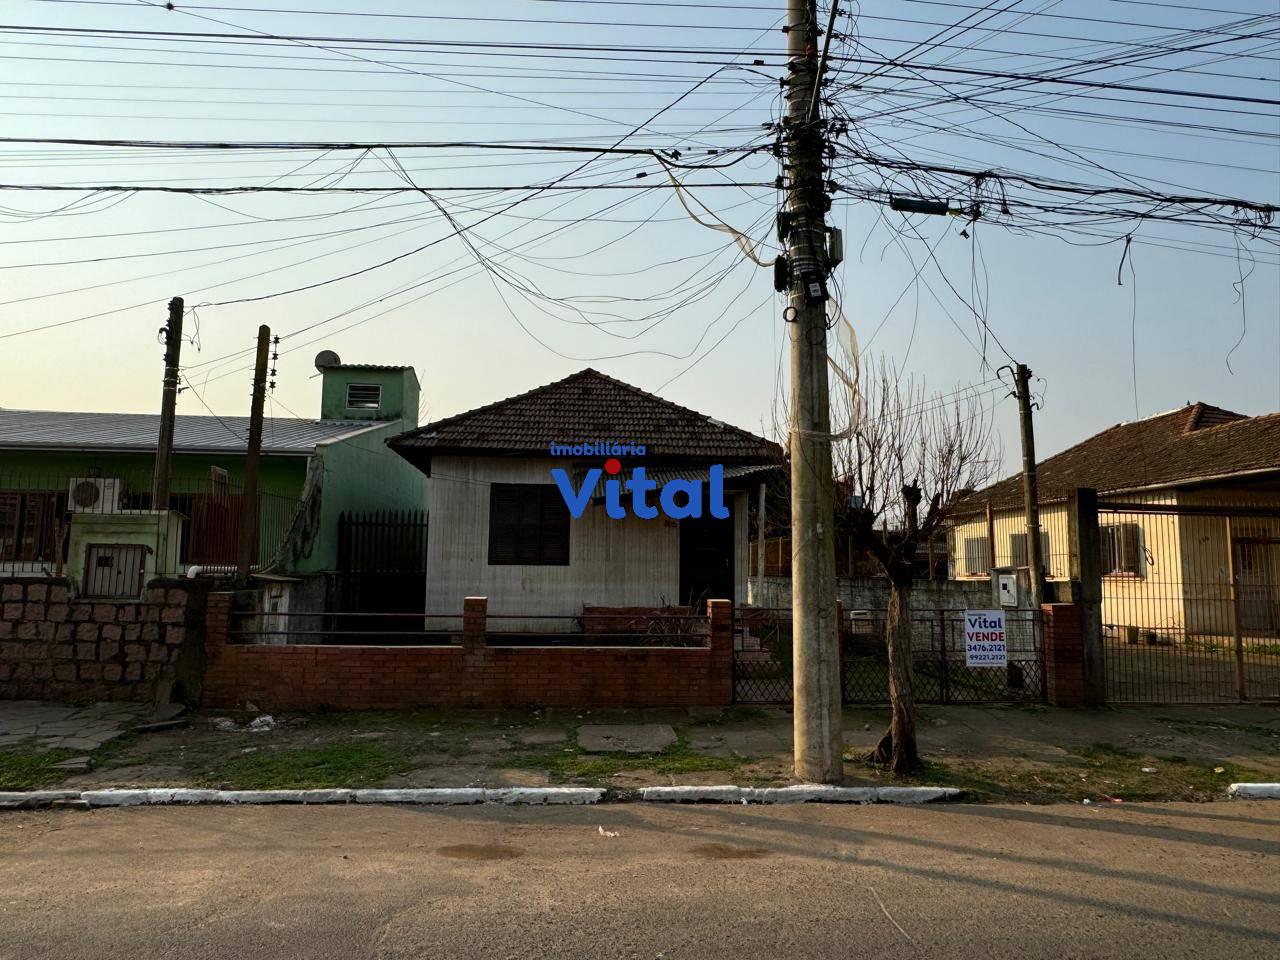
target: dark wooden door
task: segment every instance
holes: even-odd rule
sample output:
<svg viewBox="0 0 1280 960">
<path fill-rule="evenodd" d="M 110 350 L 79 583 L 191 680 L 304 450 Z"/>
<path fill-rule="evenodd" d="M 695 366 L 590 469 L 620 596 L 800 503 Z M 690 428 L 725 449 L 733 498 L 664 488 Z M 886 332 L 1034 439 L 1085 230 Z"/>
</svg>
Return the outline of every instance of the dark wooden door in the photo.
<svg viewBox="0 0 1280 960">
<path fill-rule="evenodd" d="M 734 522 L 731 516 L 725 520 L 708 517 L 680 520 L 680 603 L 702 610 L 707 599 L 725 599 L 735 602 L 734 549 Z"/>
</svg>

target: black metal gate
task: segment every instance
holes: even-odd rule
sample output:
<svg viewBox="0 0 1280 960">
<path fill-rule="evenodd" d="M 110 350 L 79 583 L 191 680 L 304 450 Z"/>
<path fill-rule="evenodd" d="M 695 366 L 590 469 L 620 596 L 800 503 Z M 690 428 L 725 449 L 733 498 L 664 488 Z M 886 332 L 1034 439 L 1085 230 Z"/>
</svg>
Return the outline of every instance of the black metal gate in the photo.
<svg viewBox="0 0 1280 960">
<path fill-rule="evenodd" d="M 424 511 L 377 511 L 363 514 L 341 514 L 339 518 L 339 575 L 330 608 L 355 613 L 421 613 L 425 608 L 426 572 L 426 556 L 428 521 Z"/>
<path fill-rule="evenodd" d="M 1280 699 L 1280 510 L 1207 504 L 1152 504 L 1111 502 L 1098 505 L 1102 571 L 1102 616 L 1107 698 L 1112 703 L 1209 703 Z"/>
<path fill-rule="evenodd" d="M 936 704 L 1037 703 L 1045 699 L 1043 655 L 1040 618 L 1035 610 L 1005 610 L 1008 660 L 1007 667 L 966 666 L 963 609 L 913 610 L 913 669 L 915 701 Z M 734 689 L 737 702 L 789 704 L 793 696 L 791 609 L 738 608 L 735 620 Z M 846 611 L 842 632 L 842 697 L 845 704 L 875 704 L 888 702 L 888 665 L 885 641 L 885 611 Z"/>
</svg>

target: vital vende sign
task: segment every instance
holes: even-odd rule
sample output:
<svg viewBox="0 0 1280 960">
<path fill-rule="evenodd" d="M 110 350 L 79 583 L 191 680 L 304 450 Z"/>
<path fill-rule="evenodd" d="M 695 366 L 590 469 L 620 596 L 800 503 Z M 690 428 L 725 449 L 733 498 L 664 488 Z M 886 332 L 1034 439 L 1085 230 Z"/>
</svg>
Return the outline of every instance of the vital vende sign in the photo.
<svg viewBox="0 0 1280 960">
<path fill-rule="evenodd" d="M 964 618 L 966 666 L 1007 667 L 1007 641 L 1005 615 L 1004 610 L 965 610 Z"/>
</svg>

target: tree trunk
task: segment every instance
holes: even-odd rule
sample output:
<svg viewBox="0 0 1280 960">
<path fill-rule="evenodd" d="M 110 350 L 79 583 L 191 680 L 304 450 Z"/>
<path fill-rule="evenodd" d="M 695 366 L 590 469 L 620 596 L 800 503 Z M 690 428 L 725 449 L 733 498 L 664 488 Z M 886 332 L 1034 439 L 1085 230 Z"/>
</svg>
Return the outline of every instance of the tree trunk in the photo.
<svg viewBox="0 0 1280 960">
<path fill-rule="evenodd" d="M 917 747 L 912 670 L 912 629 L 910 595 L 912 588 L 890 581 L 891 590 L 886 622 L 886 642 L 888 650 L 891 721 L 889 730 L 868 757 L 871 762 L 890 765 L 894 773 L 910 773 L 921 766 Z"/>
</svg>

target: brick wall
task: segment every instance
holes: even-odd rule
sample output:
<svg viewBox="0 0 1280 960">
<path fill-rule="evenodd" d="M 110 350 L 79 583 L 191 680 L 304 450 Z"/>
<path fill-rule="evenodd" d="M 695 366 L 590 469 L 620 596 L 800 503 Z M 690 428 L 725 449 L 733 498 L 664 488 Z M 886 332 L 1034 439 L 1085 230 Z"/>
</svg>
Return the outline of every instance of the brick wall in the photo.
<svg viewBox="0 0 1280 960">
<path fill-rule="evenodd" d="M 203 618 L 204 590 L 186 581 L 152 581 L 141 600 L 125 602 L 75 600 L 66 581 L 41 578 L 0 580 L 0 699 L 44 699 L 77 702 L 103 700 L 150 701 L 184 678 L 192 686 L 188 662 L 197 657 Z"/>
<path fill-rule="evenodd" d="M 464 639 L 461 645 L 430 647 L 232 645 L 226 642 L 232 594 L 214 593 L 209 598 L 203 704 L 238 708 L 248 701 L 263 709 L 391 709 L 421 706 L 476 707 L 621 707 L 727 705 L 732 701 L 732 606 L 726 601 L 712 601 L 709 643 L 700 648 L 647 648 L 499 647 L 485 645 L 485 598 L 467 598 L 464 607 Z"/>
<path fill-rule="evenodd" d="M 1043 642 L 1046 696 L 1050 705 L 1066 707 L 1079 707 L 1085 705 L 1083 612 L 1080 605 L 1071 603 L 1043 604 Z"/>
</svg>

